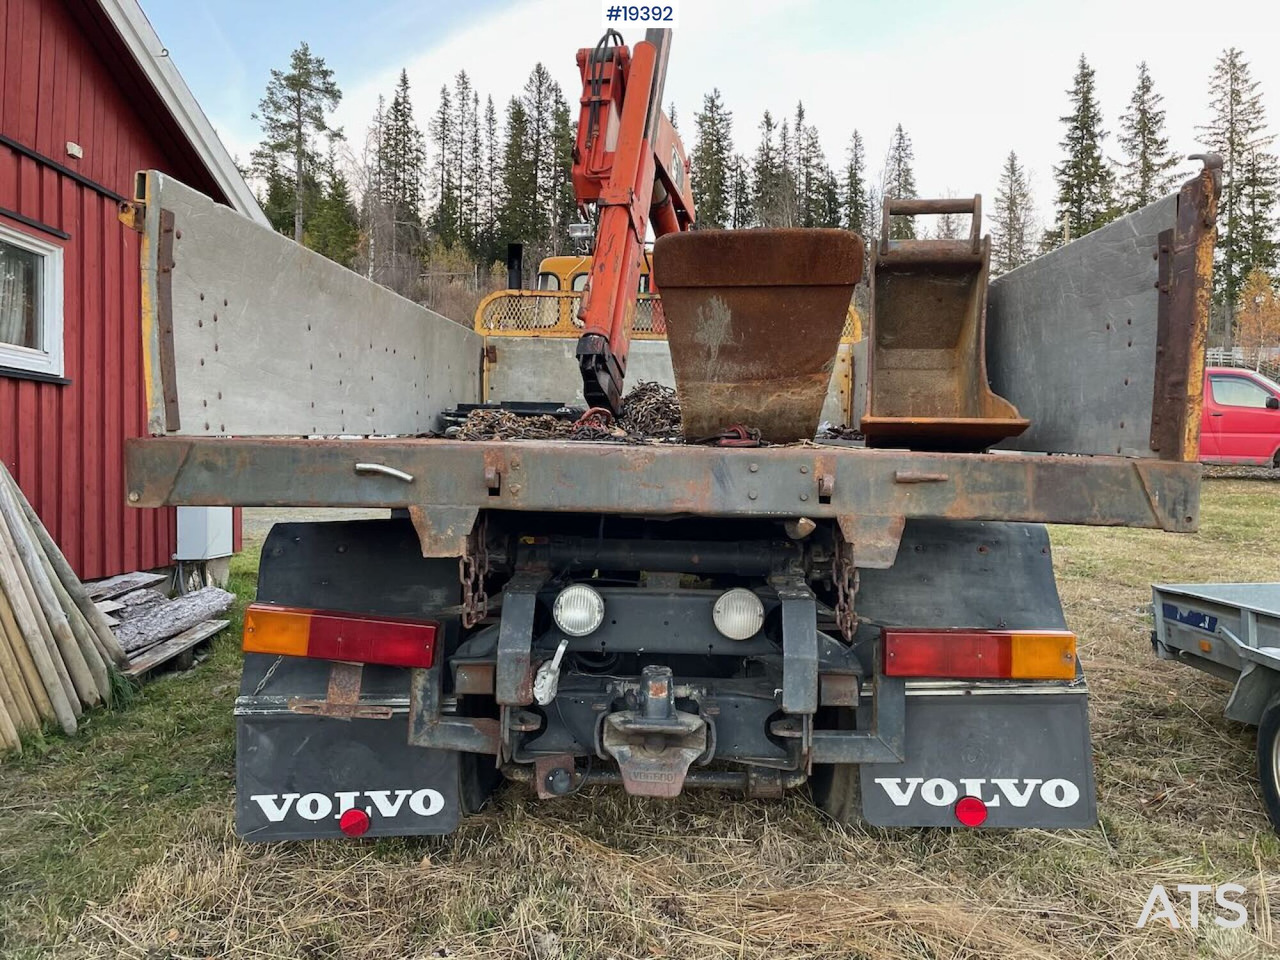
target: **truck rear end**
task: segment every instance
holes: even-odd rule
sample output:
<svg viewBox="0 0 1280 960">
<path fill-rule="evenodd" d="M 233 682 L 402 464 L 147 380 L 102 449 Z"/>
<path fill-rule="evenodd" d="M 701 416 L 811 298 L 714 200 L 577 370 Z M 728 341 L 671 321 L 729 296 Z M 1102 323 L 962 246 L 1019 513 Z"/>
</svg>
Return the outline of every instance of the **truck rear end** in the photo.
<svg viewBox="0 0 1280 960">
<path fill-rule="evenodd" d="M 263 545 L 257 601 L 245 612 L 245 670 L 237 708 L 237 829 L 252 840 L 449 832 L 506 778 L 548 803 L 598 783 L 657 798 L 705 787 L 768 797 L 803 788 L 833 817 L 889 826 L 1084 827 L 1096 821 L 1085 680 L 1054 582 L 1048 522 L 1194 530 L 1198 522 L 1198 433 L 1217 172 L 1208 168 L 1174 195 L 992 282 L 978 222 L 969 241 L 876 245 L 867 339 L 835 341 L 817 400 L 823 419 L 865 428 L 758 446 L 750 421 L 700 443 L 597 430 L 594 439 L 465 440 L 441 435 L 461 405 L 580 405 L 575 293 L 503 293 L 487 300 L 470 330 L 405 301 L 154 172 L 143 176 L 132 215 L 144 233 L 144 329 L 152 433 L 128 449 L 130 503 L 389 508 L 388 520 L 277 524 Z M 742 342 L 731 314 L 720 337 L 651 334 L 633 340 L 626 378 L 669 384 L 683 401 L 708 353 Z M 698 310 L 666 315 L 671 330 Z M 663 243 L 654 264 L 661 288 Z"/>
</svg>

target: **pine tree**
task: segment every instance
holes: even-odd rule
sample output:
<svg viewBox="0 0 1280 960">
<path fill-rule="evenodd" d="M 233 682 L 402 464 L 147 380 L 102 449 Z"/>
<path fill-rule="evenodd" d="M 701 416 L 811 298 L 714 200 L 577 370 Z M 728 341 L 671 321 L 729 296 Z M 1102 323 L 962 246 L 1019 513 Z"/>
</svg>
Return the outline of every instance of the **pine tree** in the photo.
<svg viewBox="0 0 1280 960">
<path fill-rule="evenodd" d="M 1066 134 L 1060 144 L 1066 155 L 1062 163 L 1054 168 L 1058 192 L 1056 204 L 1056 227 L 1047 234 L 1049 244 L 1059 245 L 1069 239 L 1075 239 L 1108 223 L 1118 215 L 1118 205 L 1115 198 L 1115 177 L 1104 156 L 1103 145 L 1106 135 L 1095 91 L 1095 73 L 1082 54 L 1079 59 L 1072 89 L 1068 92 L 1073 112 L 1060 118 L 1066 126 Z"/>
<path fill-rule="evenodd" d="M 1034 247 L 1032 219 L 1033 215 L 1033 203 L 1025 170 L 1011 150 L 1002 168 L 991 231 L 992 242 L 991 259 L 992 274 L 997 276 L 1021 266 L 1032 258 Z"/>
<path fill-rule="evenodd" d="M 338 168 L 331 152 L 324 169 L 325 190 L 307 224 L 304 241 L 309 248 L 347 267 L 351 267 L 355 258 L 359 237 L 358 212 L 352 199 L 346 178 Z"/>
<path fill-rule="evenodd" d="M 422 177 L 426 154 L 425 141 L 415 121 L 411 102 L 407 72 L 402 69 L 391 103 L 382 119 L 377 161 L 380 200 L 388 207 L 393 220 L 399 226 L 415 227 L 421 223 L 422 201 Z"/>
<path fill-rule="evenodd" d="M 1241 51 L 1233 47 L 1221 53 L 1210 82 L 1212 120 L 1201 131 L 1201 143 L 1223 159 L 1223 182 L 1219 205 L 1217 259 L 1213 277 L 1220 301 L 1226 306 L 1228 316 L 1233 318 L 1244 279 L 1253 267 L 1268 269 L 1275 267 L 1274 225 L 1275 221 L 1275 160 L 1268 150 L 1275 137 L 1267 133 L 1268 126 L 1259 88 Z"/>
<path fill-rule="evenodd" d="M 431 218 L 431 230 L 441 245 L 448 249 L 457 241 L 458 205 L 458 193 L 456 183 L 456 171 L 453 165 L 457 137 L 451 96 L 447 86 L 442 86 L 437 108 L 430 125 L 431 138 L 437 149 L 432 178 L 432 188 L 435 194 L 435 206 Z"/>
<path fill-rule="evenodd" d="M 508 103 L 505 119 L 505 141 L 501 164 L 501 184 L 498 220 L 501 243 L 533 243 L 537 226 L 535 211 L 536 171 L 531 155 L 529 119 L 520 98 L 513 97 Z"/>
<path fill-rule="evenodd" d="M 702 110 L 694 118 L 696 139 L 691 161 L 692 189 L 699 227 L 722 230 L 731 224 L 733 198 L 731 194 L 734 153 L 731 130 L 732 114 L 724 107 L 719 89 L 713 89 L 712 93 L 704 96 Z"/>
<path fill-rule="evenodd" d="M 753 225 L 753 189 L 751 169 L 746 160 L 741 154 L 735 153 L 732 161 L 729 194 L 730 211 L 727 226 L 731 229 L 744 229 Z"/>
<path fill-rule="evenodd" d="M 860 132 L 855 129 L 851 137 L 843 184 L 843 224 L 845 228 L 859 234 L 865 238 L 870 235 L 871 212 L 868 207 L 868 185 L 866 170 L 865 148 Z"/>
<path fill-rule="evenodd" d="M 1164 131 L 1165 111 L 1160 107 L 1163 97 L 1155 92 L 1146 62 L 1142 61 L 1138 69 L 1138 81 L 1131 99 L 1129 109 L 1121 118 L 1121 130 L 1118 140 L 1127 158 L 1121 165 L 1120 189 L 1125 211 L 1134 211 L 1171 193 L 1177 182 L 1175 170 L 1179 162 L 1178 156 L 1170 151 L 1168 138 Z"/>
<path fill-rule="evenodd" d="M 883 178 L 882 196 L 896 199 L 909 199 L 917 196 L 913 167 L 914 155 L 912 144 L 902 125 L 898 123 L 891 141 Z M 898 217 L 890 226 L 890 237 L 895 240 L 912 239 L 916 237 L 914 219 L 909 217 Z"/>
<path fill-rule="evenodd" d="M 760 125 L 761 138 L 751 165 L 751 184 L 753 213 L 752 220 L 764 227 L 782 226 L 782 216 L 784 182 L 782 157 L 775 139 L 778 129 L 770 112 L 766 109 Z"/>
<path fill-rule="evenodd" d="M 262 168 L 268 155 L 291 160 L 293 167 L 293 238 L 302 243 L 304 224 L 304 199 L 309 177 L 314 181 L 315 170 L 322 160 L 316 149 L 316 137 L 326 136 L 331 140 L 341 138 L 341 130 L 329 127 L 327 117 L 341 100 L 341 94 L 324 59 L 311 54 L 308 44 L 304 42 L 292 52 L 288 71 L 271 70 L 271 78 L 254 118 L 262 125 L 264 139 L 255 153 Z"/>
</svg>

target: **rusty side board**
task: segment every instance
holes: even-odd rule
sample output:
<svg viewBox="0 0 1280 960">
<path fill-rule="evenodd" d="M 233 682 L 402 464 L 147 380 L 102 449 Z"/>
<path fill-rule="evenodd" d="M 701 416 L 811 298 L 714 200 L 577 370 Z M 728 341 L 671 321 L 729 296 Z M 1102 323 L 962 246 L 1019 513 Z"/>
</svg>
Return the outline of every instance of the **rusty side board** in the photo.
<svg viewBox="0 0 1280 960">
<path fill-rule="evenodd" d="M 127 444 L 128 497 L 134 506 L 212 505 L 376 507 L 467 507 L 488 510 L 730 516 L 838 518 L 843 525 L 900 517 L 997 520 L 1195 530 L 1199 521 L 1199 464 L 1111 457 L 1055 457 L 1035 455 L 922 453 L 815 444 L 749 449 L 690 446 L 640 446 L 563 442 L 477 442 L 403 439 L 195 438 L 136 438 Z M 379 474 L 357 475 L 355 463 L 379 463 L 413 476 L 410 482 Z"/>
<path fill-rule="evenodd" d="M 1158 258 L 1158 325 L 1150 440 L 1150 449 L 1164 460 L 1195 460 L 1198 456 L 1204 380 L 1205 339 L 1212 292 L 1212 271 L 1221 160 L 1207 161 L 1199 175 L 1183 184 L 1179 193 L 1174 227 L 1160 234 Z"/>
</svg>

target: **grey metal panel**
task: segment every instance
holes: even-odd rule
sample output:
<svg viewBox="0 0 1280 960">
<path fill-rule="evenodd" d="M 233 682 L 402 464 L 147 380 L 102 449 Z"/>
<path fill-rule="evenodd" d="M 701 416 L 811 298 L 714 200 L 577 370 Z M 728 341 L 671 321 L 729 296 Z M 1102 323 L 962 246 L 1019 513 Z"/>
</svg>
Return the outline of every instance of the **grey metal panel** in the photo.
<svg viewBox="0 0 1280 960">
<path fill-rule="evenodd" d="M 522 336 L 516 337 L 489 336 L 485 343 L 491 350 L 491 358 L 487 364 L 487 402 L 550 402 L 575 405 L 583 404 L 581 376 L 576 355 L 577 341 L 571 338 Z M 666 341 L 634 340 L 630 344 L 626 380 L 629 387 L 643 381 L 653 381 L 672 387 L 676 384 Z"/>
<path fill-rule="evenodd" d="M 1280 583 L 1220 583 L 1216 584 L 1156 584 L 1156 589 L 1163 592 L 1180 594 L 1193 598 L 1199 598 L 1222 604 L 1243 607 L 1280 618 Z"/>
<path fill-rule="evenodd" d="M 1150 447 L 1157 339 L 1157 275 L 1158 233 L 1174 228 L 1178 196 L 1171 195 L 992 281 L 990 286 L 987 331 L 987 359 L 992 389 L 1012 402 L 1032 422 L 1028 430 L 1000 446 L 1020 450 L 1154 457 Z"/>
<path fill-rule="evenodd" d="M 142 254 L 144 345 L 147 353 L 149 432 L 165 434 L 157 297 L 160 210 L 173 212 L 172 320 L 180 430 L 185 435 L 344 434 L 417 434 L 436 428 L 439 411 L 479 399 L 480 337 L 469 329 L 405 299 L 166 176 L 147 172 L 146 222 Z"/>
</svg>

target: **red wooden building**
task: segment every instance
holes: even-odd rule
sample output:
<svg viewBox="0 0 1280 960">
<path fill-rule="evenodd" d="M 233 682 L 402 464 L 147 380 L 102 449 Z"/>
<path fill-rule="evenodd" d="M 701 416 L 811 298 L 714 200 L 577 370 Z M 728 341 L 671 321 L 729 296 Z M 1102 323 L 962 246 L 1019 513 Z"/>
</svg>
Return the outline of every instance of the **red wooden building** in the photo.
<svg viewBox="0 0 1280 960">
<path fill-rule="evenodd" d="M 135 171 L 152 167 L 164 171 L 261 222 L 266 222 L 252 195 L 134 0 L 0 0 L 0 455 L 81 577 L 87 579 L 170 564 L 177 542 L 174 510 L 138 510 L 124 505 L 123 441 L 144 432 L 145 418 L 141 370 L 139 236 L 117 220 L 118 203 L 132 196 Z"/>
</svg>

